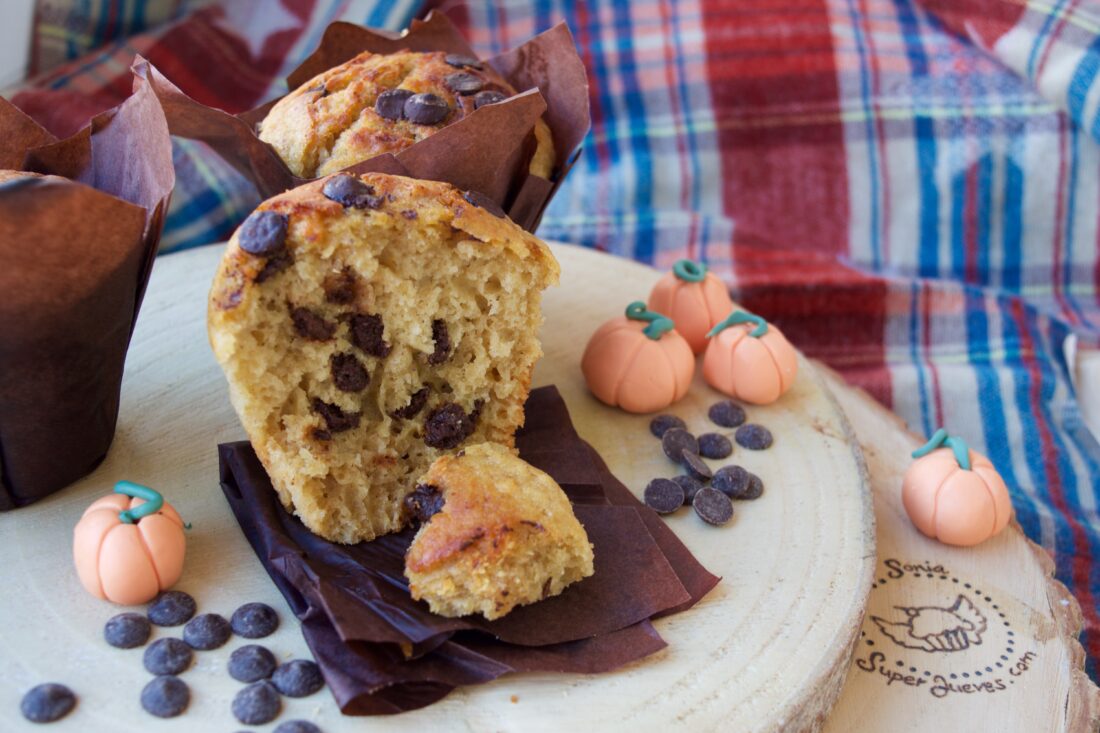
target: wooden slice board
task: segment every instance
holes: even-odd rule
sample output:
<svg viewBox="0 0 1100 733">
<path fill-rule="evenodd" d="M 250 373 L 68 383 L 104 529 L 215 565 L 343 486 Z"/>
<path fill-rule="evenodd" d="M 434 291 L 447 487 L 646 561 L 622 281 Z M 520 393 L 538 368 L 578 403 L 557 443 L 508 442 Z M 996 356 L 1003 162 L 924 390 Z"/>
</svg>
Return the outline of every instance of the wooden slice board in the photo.
<svg viewBox="0 0 1100 733">
<path fill-rule="evenodd" d="M 526 675 L 460 690 L 428 709 L 388 718 L 367 719 L 342 717 L 327 693 L 287 702 L 281 719 L 310 718 L 327 731 L 450 729 L 462 721 L 469 730 L 800 730 L 819 726 L 840 690 L 863 617 L 874 566 L 874 523 L 865 468 L 845 417 L 814 367 L 803 360 L 795 387 L 777 405 L 750 409 L 750 419 L 768 427 L 777 438 L 771 450 L 755 453 L 739 449 L 733 458 L 761 476 L 767 488 L 761 500 L 738 504 L 735 520 L 723 528 L 708 527 L 688 509 L 668 519 L 670 525 L 722 583 L 693 610 L 656 623 L 669 648 L 617 673 L 596 676 Z M 232 730 L 240 727 L 229 713 L 231 698 L 241 686 L 225 674 L 225 661 L 240 639 L 217 651 L 198 653 L 196 666 L 182 675 L 194 693 L 190 710 L 175 720 L 157 721 L 140 710 L 137 696 L 149 677 L 141 665 L 142 650 L 116 651 L 101 641 L 103 623 L 119 609 L 88 596 L 79 586 L 70 559 L 71 530 L 86 505 L 124 478 L 161 489 L 192 525 L 186 572 L 178 587 L 195 595 L 201 611 L 229 614 L 242 602 L 265 601 L 280 610 L 284 625 L 264 643 L 284 659 L 309 655 L 296 623 L 241 534 L 219 490 L 215 444 L 245 437 L 227 400 L 225 382 L 210 352 L 205 335 L 205 298 L 221 249 L 213 246 L 159 259 L 128 358 L 118 434 L 108 459 L 92 476 L 39 504 L 0 516 L 4 560 L 0 573 L 0 729 L 41 730 L 17 717 L 19 698 L 31 685 L 50 680 L 69 684 L 81 697 L 76 712 L 49 730 L 90 732 Z M 573 247 L 557 246 L 563 284 L 545 295 L 544 357 L 536 371 L 535 384 L 557 384 L 569 406 L 580 434 L 593 443 L 624 483 L 639 493 L 649 479 L 675 473 L 647 428 L 649 417 L 628 415 L 597 403 L 586 391 L 577 366 L 587 338 L 602 321 L 620 313 L 630 300 L 644 299 L 659 273 L 642 266 Z M 704 413 L 719 396 L 698 380 L 687 398 L 673 408 L 697 433 L 713 429 Z M 179 635 L 176 630 L 157 630 L 154 636 Z"/>
</svg>

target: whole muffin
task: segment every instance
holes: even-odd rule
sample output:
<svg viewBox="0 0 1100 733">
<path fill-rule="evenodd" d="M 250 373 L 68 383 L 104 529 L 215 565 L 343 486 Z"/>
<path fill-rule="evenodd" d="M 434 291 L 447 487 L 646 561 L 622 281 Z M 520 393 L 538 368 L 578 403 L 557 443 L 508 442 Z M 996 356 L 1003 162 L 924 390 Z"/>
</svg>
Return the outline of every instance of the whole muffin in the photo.
<svg viewBox="0 0 1100 733">
<path fill-rule="evenodd" d="M 505 446 L 487 443 L 469 446 L 459 454 L 439 457 L 421 479 L 415 492 L 406 497 L 406 509 L 423 523 L 406 554 L 406 572 L 413 598 L 427 600 L 433 613 L 451 617 L 479 613 L 491 620 L 508 614 L 513 608 L 560 594 L 568 585 L 594 574 L 593 549 L 564 492 L 550 476 L 519 459 Z"/>
<path fill-rule="evenodd" d="M 215 278 L 209 301 L 208 330 L 213 350 L 229 381 L 231 400 L 282 502 L 314 532 L 335 542 L 353 543 L 400 529 L 405 522 L 401 502 L 433 460 L 470 442 L 492 441 L 512 445 L 514 431 L 521 425 L 533 367 L 541 352 L 536 333 L 542 321 L 541 291 L 558 280 L 559 268 L 547 245 L 506 218 L 493 214 L 448 184 L 374 173 L 359 176 L 343 173 L 302 186 L 264 202 L 233 235 Z"/>
<path fill-rule="evenodd" d="M 477 59 L 438 52 L 405 51 L 389 54 L 364 53 L 311 79 L 279 101 L 261 123 L 259 137 L 273 147 L 294 174 L 305 179 L 331 174 L 383 153 L 397 153 L 471 113 L 480 106 L 498 102 L 516 94 L 516 90 L 487 65 Z M 531 173 L 549 179 L 555 163 L 554 145 L 548 125 L 540 118 L 534 129 L 535 145 L 529 167 Z"/>
</svg>

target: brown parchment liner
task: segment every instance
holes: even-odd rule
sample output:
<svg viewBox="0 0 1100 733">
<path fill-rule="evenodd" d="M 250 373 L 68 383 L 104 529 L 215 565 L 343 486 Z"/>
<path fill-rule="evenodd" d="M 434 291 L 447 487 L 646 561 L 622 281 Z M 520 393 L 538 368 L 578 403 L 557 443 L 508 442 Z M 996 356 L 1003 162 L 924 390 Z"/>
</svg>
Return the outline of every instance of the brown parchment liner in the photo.
<svg viewBox="0 0 1100 733">
<path fill-rule="evenodd" d="M 485 106 L 396 154 L 382 154 L 347 169 L 356 172 L 375 171 L 448 182 L 463 190 L 476 190 L 493 198 L 517 224 L 533 232 L 563 178 L 574 163 L 590 124 L 587 77 L 569 29 L 563 22 L 508 52 L 485 60 L 520 93 L 500 103 Z M 256 128 L 277 100 L 235 116 L 192 100 L 144 59 L 136 60 L 134 72 L 149 80 L 162 104 L 172 134 L 206 143 L 242 174 L 253 181 L 265 199 L 311 180 L 293 175 L 274 149 L 257 137 Z M 289 89 L 296 89 L 311 78 L 366 51 L 383 54 L 406 49 L 419 52 L 440 51 L 475 56 L 458 29 L 440 12 L 431 12 L 424 21 L 414 20 L 409 29 L 400 35 L 343 22 L 332 23 L 326 30 L 319 47 L 287 79 Z M 546 120 L 554 139 L 556 163 L 552 181 L 528 173 L 532 129 L 540 116 Z"/>
<path fill-rule="evenodd" d="M 303 633 L 342 712 L 353 715 L 389 714 L 419 708 L 437 701 L 457 686 L 482 683 L 515 672 L 595 673 L 608 671 L 648 656 L 666 646 L 650 619 L 684 610 L 702 598 L 719 580 L 704 569 L 657 514 L 640 503 L 611 473 L 596 452 L 575 433 L 562 397 L 553 386 L 533 390 L 525 408 L 527 422 L 515 438 L 521 457 L 550 474 L 567 492 L 595 550 L 595 574 L 567 588 L 561 595 L 516 610 L 491 623 L 478 616 L 446 618 L 432 614 L 425 603 L 412 600 L 403 572 L 404 556 L 415 530 L 411 529 L 352 546 L 333 544 L 313 534 L 283 508 L 249 442 L 219 445 L 222 489 L 244 533 L 302 625 Z"/>
<path fill-rule="evenodd" d="M 0 170 L 0 232 L 0 511 L 34 502 L 89 473 L 103 460 L 112 441 L 117 417 L 124 358 L 159 243 L 174 178 L 170 137 L 164 114 L 150 85 L 135 77 L 132 95 L 119 106 L 93 117 L 88 125 L 67 139 L 59 140 L 0 97 Z"/>
</svg>

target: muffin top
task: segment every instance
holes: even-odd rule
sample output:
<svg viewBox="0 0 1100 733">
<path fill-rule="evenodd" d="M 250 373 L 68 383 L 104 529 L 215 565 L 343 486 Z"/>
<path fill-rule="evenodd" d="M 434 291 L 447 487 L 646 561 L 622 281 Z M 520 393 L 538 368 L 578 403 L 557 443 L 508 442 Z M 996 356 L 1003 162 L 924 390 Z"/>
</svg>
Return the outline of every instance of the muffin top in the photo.
<svg viewBox="0 0 1100 733">
<path fill-rule="evenodd" d="M 297 177 L 310 178 L 328 175 L 383 153 L 397 153 L 471 113 L 479 107 L 502 101 L 517 91 L 487 65 L 474 58 L 440 52 L 401 51 L 389 54 L 363 53 L 314 77 L 279 101 L 261 123 L 259 138 L 271 145 Z M 545 122 L 539 119 L 534 133 L 535 147 L 530 166 L 531 173 L 549 178 L 554 164 L 553 141 Z"/>
</svg>

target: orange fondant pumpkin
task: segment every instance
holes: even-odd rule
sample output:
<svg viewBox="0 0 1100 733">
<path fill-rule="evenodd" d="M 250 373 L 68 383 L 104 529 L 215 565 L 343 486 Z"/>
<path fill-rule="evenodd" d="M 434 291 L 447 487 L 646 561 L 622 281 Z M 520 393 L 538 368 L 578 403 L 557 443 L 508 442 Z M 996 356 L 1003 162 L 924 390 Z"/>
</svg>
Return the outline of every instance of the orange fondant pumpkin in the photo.
<svg viewBox="0 0 1100 733">
<path fill-rule="evenodd" d="M 689 389 L 694 370 L 694 356 L 686 341 L 676 332 L 672 320 L 647 310 L 644 303 L 637 301 L 628 306 L 625 316 L 615 318 L 602 325 L 591 338 L 584 353 L 581 368 L 590 389 L 596 397 L 607 404 L 635 413 L 646 413 L 661 409 L 682 398 Z"/>
<path fill-rule="evenodd" d="M 716 276 L 707 272 L 706 265 L 683 259 L 675 263 L 672 271 L 663 276 L 652 289 L 647 306 L 650 310 L 667 315 L 675 323 L 677 332 L 686 340 L 695 354 L 702 353 L 707 345 L 707 333 L 732 310 L 733 305 L 725 284 Z"/>
<path fill-rule="evenodd" d="M 736 399 L 753 404 L 767 404 L 775 401 L 791 387 L 797 374 L 797 353 L 780 331 L 757 316 L 738 310 L 716 325 L 708 334 L 711 338 L 706 350 L 703 367 L 705 380 L 714 388 Z"/>
<path fill-rule="evenodd" d="M 161 591 L 167 589 L 177 582 L 182 572 L 185 553 L 184 524 L 175 509 L 165 502 L 158 492 L 124 481 L 116 484 L 115 493 L 101 498 L 89 506 L 74 529 L 73 557 L 80 581 L 88 592 L 102 599 L 123 605 L 136 605 L 150 601 Z"/>
<path fill-rule="evenodd" d="M 1012 506 L 1005 483 L 986 457 L 971 450 L 961 438 L 949 436 L 941 427 L 928 443 L 913 453 L 915 460 L 904 476 L 902 491 L 903 504 L 913 524 L 925 535 L 950 545 L 967 546 L 976 545 L 997 534 L 1007 525 L 1012 512 Z"/>
</svg>

